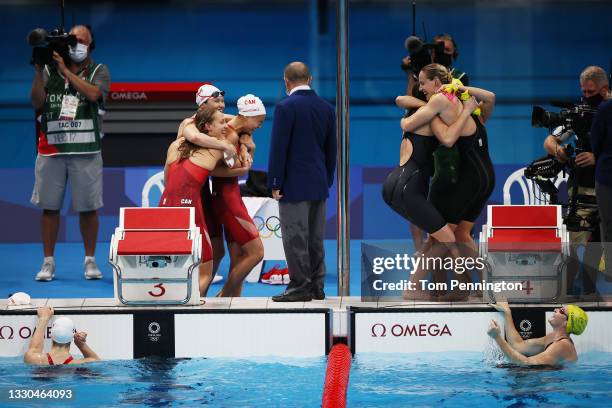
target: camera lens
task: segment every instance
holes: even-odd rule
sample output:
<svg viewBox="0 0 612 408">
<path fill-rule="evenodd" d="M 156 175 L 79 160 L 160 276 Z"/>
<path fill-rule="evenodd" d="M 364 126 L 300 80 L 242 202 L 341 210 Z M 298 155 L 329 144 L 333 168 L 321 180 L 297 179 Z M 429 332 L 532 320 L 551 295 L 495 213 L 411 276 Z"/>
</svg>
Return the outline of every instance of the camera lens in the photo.
<svg viewBox="0 0 612 408">
<path fill-rule="evenodd" d="M 159 267 L 159 263 L 156 261 L 155 261 L 151 263 L 151 267 L 155 268 Z"/>
</svg>

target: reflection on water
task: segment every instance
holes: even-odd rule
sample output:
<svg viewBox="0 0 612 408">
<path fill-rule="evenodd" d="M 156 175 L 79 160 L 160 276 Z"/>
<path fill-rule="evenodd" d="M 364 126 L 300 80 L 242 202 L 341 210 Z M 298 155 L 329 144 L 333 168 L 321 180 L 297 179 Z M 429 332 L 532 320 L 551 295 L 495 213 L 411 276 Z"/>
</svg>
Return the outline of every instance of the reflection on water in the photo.
<svg viewBox="0 0 612 408">
<path fill-rule="evenodd" d="M 72 389 L 76 398 L 68 404 L 64 401 L 60 406 L 119 406 L 158 407 L 162 406 L 263 407 L 277 406 L 292 407 L 320 407 L 325 371 L 325 359 L 271 359 L 239 360 L 215 359 L 147 359 L 99 362 L 83 366 L 32 367 L 24 365 L 20 359 L 0 359 L 0 390 L 12 388 Z M 351 371 L 348 398 L 348 407 L 460 406 L 482 407 L 499 406 L 516 407 L 531 406 L 608 406 L 612 393 L 612 355 L 604 353 L 587 353 L 580 356 L 579 362 L 560 369 L 543 368 L 533 369 L 504 364 L 498 353 L 487 350 L 481 353 L 469 352 L 413 354 L 360 354 L 354 360 Z M 48 406 L 48 401 L 41 401 L 27 406 Z M 21 403 L 12 406 L 25 406 Z"/>
</svg>

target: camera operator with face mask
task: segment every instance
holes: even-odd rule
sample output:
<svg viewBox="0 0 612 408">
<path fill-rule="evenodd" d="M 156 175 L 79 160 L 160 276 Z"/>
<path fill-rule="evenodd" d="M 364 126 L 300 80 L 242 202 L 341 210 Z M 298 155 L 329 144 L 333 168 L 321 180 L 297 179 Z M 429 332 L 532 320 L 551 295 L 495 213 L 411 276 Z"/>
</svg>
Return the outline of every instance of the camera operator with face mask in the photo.
<svg viewBox="0 0 612 408">
<path fill-rule="evenodd" d="M 42 231 L 44 255 L 43 266 L 34 279 L 41 281 L 53 280 L 55 272 L 54 249 L 59 229 L 60 215 L 67 180 L 71 183 L 73 208 L 80 216 L 80 226 L 85 248 L 84 273 L 86 279 L 100 279 L 102 275 L 96 264 L 94 257 L 98 227 L 97 209 L 103 206 L 102 199 L 101 114 L 103 114 L 103 103 L 110 86 L 110 74 L 107 66 L 92 61 L 91 54 L 95 44 L 92 32 L 88 26 L 78 25 L 71 29 L 70 34 L 76 38 L 76 44 L 68 46 L 67 59 L 53 50 L 53 65 L 35 65 L 35 73 L 32 85 L 31 100 L 35 109 L 41 112 L 37 147 L 38 151 L 35 169 L 35 182 L 31 202 L 42 209 Z"/>
<path fill-rule="evenodd" d="M 571 256 L 568 266 L 567 280 L 568 294 L 573 294 L 573 284 L 579 268 L 576 250 L 576 245 L 587 245 L 583 259 L 583 274 L 584 294 L 589 295 L 595 294 L 595 286 L 597 269 L 601 255 L 601 249 L 599 245 L 592 244 L 587 246 L 588 241 L 596 242 L 600 241 L 598 225 L 591 225 L 585 221 L 596 216 L 596 208 L 578 208 L 577 214 L 580 219 L 580 226 L 587 228 L 592 227 L 596 231 L 570 231 Z M 588 130 L 576 132 L 576 153 L 568 184 L 568 192 L 571 196 L 575 189 L 578 195 L 595 197 L 595 157 L 592 151 Z M 596 109 L 608 94 L 609 86 L 606 72 L 598 66 L 589 66 L 583 70 L 580 76 L 580 85 L 582 93 L 582 103 Z M 561 144 L 572 135 L 568 131 L 558 135 L 550 135 L 545 139 L 544 147 L 547 152 L 557 158 L 560 162 L 565 163 L 570 159 L 566 150 Z"/>
</svg>

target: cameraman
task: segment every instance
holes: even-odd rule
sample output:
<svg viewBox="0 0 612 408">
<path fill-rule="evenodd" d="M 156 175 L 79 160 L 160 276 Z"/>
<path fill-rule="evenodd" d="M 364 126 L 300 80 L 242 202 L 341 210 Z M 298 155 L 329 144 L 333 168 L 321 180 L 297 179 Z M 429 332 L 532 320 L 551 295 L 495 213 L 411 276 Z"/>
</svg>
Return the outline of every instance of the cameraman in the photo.
<svg viewBox="0 0 612 408">
<path fill-rule="evenodd" d="M 60 214 L 67 180 L 71 183 L 73 208 L 79 213 L 80 226 L 85 248 L 84 273 L 86 279 L 100 279 L 102 275 L 94 259 L 98 226 L 97 209 L 103 206 L 102 197 L 101 117 L 103 103 L 110 86 L 110 73 L 105 65 L 95 63 L 91 58 L 91 52 L 94 48 L 93 35 L 89 26 L 77 25 L 70 30 L 70 34 L 76 37 L 76 46 L 68 46 L 68 56 L 62 56 L 53 50 L 53 65 L 36 65 L 31 94 L 32 104 L 37 111 L 42 110 L 35 173 L 35 182 L 31 202 L 44 210 L 41 221 L 44 256 L 43 264 L 35 279 L 39 281 L 51 281 L 55 272 L 54 250 L 59 228 Z"/>
<path fill-rule="evenodd" d="M 418 75 L 422 67 L 431 63 L 439 63 L 447 68 L 453 78 L 461 80 L 464 86 L 469 86 L 469 79 L 467 74 L 452 66 L 459 56 L 457 44 L 451 35 L 444 33 L 435 36 L 431 44 L 418 43 L 414 40 L 418 37 L 408 37 L 405 41 L 405 48 L 409 51 L 410 55 L 403 58 L 401 67 L 405 72 L 407 76 L 407 87 L 406 94 L 420 99 L 426 101 L 425 96 L 418 90 Z"/>
<path fill-rule="evenodd" d="M 586 245 L 583 264 L 584 268 L 583 274 L 584 290 L 585 294 L 594 294 L 596 289 L 595 285 L 597 271 L 596 267 L 601 256 L 601 250 L 594 245 L 586 244 L 591 241 L 599 242 L 598 230 L 594 235 L 589 231 L 570 231 L 571 252 L 567 276 L 568 293 L 573 293 L 573 283 L 579 269 L 576 250 L 576 245 Z M 570 171 L 570 181 L 568 185 L 568 192 L 571 196 L 575 189 L 575 194 L 595 197 L 595 156 L 592 151 L 588 133 L 586 134 L 576 134 L 576 149 L 581 151 L 576 156 L 574 160 L 575 167 Z M 582 102 L 594 108 L 598 107 L 607 95 L 609 87 L 606 71 L 597 66 L 587 66 L 580 75 L 580 85 L 583 97 Z M 568 135 L 564 133 L 558 136 L 550 135 L 545 139 L 544 146 L 545 150 L 563 163 L 567 162 L 569 158 L 565 149 L 561 144 Z M 581 220 L 596 216 L 596 209 L 579 209 L 577 213 Z M 589 225 L 585 221 L 581 221 L 581 227 L 589 227 L 598 228 L 594 225 Z"/>
<path fill-rule="evenodd" d="M 604 102 L 599 106 L 599 110 L 594 119 L 591 131 L 591 143 L 596 160 L 595 185 L 600 218 L 601 237 L 604 244 L 605 262 L 605 273 L 608 278 L 612 276 L 612 99 Z"/>
</svg>

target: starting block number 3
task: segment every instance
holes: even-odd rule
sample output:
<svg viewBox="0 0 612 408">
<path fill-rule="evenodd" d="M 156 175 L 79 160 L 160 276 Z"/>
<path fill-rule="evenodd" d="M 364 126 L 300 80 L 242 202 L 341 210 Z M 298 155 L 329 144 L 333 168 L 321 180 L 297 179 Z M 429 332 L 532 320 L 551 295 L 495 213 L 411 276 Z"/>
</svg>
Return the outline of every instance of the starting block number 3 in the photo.
<svg viewBox="0 0 612 408">
<path fill-rule="evenodd" d="M 159 297 L 163 296 L 166 292 L 166 290 L 162 283 L 160 283 L 153 286 L 154 290 L 153 291 L 149 291 L 148 294 L 153 297 Z"/>
</svg>

